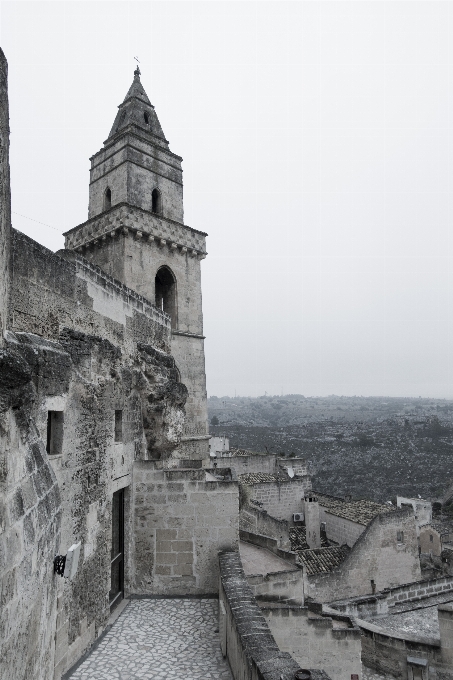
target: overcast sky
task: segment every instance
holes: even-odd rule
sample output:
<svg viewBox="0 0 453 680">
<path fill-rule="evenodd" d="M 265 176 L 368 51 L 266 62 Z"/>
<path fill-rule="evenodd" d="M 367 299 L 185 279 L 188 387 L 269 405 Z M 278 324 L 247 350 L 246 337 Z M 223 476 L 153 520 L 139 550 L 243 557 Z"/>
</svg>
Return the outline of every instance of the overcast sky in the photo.
<svg viewBox="0 0 453 680">
<path fill-rule="evenodd" d="M 55 251 L 63 246 L 62 232 L 87 220 L 89 157 L 101 148 L 134 75 L 134 56 L 139 57 L 143 84 L 156 110 L 172 151 L 184 157 L 185 224 L 208 233 L 208 258 L 202 262 L 207 385 L 209 395 L 253 395 L 281 393 L 453 397 L 453 255 L 451 202 L 452 190 L 452 51 L 453 5 L 446 2 L 1 2 L 0 41 L 9 62 L 13 226 Z"/>
</svg>

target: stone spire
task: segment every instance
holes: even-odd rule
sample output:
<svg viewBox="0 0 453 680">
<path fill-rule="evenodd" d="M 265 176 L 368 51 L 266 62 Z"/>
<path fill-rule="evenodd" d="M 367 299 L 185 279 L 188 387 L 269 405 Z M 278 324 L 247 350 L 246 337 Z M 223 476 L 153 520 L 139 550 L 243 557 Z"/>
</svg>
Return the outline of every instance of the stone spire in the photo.
<svg viewBox="0 0 453 680">
<path fill-rule="evenodd" d="M 136 131 L 150 133 L 168 144 L 154 108 L 149 99 L 141 83 L 140 78 L 141 73 L 138 65 L 134 72 L 134 79 L 122 103 L 118 108 L 119 109 L 107 141 L 116 135 L 122 132 L 131 125 L 135 126 Z"/>
</svg>

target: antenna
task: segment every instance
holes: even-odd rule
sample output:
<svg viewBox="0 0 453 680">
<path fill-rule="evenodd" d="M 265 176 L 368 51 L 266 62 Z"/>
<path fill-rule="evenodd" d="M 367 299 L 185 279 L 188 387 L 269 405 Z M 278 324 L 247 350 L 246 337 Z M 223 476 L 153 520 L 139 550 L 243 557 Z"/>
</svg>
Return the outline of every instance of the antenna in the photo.
<svg viewBox="0 0 453 680">
<path fill-rule="evenodd" d="M 139 63 L 140 63 L 139 59 L 136 57 L 134 57 L 135 60 Z"/>
</svg>

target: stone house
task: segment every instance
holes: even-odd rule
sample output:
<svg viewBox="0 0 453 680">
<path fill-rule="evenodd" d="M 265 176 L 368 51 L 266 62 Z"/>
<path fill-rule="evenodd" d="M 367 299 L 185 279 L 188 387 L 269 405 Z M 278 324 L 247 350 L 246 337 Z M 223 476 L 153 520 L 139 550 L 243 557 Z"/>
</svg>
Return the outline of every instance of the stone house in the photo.
<svg viewBox="0 0 453 680">
<path fill-rule="evenodd" d="M 428 555 L 436 557 L 440 557 L 443 550 L 447 549 L 452 550 L 453 548 L 453 525 L 448 522 L 442 522 L 431 522 L 420 527 L 420 533 L 419 537 L 421 554 Z"/>
</svg>

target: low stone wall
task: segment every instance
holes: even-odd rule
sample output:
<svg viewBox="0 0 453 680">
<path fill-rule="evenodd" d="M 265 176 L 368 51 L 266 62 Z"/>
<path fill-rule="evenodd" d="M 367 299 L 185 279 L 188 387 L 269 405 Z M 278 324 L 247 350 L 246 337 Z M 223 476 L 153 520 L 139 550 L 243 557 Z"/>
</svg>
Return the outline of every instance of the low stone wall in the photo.
<svg viewBox="0 0 453 680">
<path fill-rule="evenodd" d="M 407 635 L 403 637 L 393 634 L 385 634 L 384 630 L 375 625 L 360 619 L 354 621 L 360 626 L 362 633 L 362 660 L 364 664 L 383 674 L 389 674 L 405 680 L 408 676 L 407 671 L 407 656 L 425 659 L 428 661 L 428 666 L 442 664 L 440 645 L 440 640 L 430 639 Z"/>
<path fill-rule="evenodd" d="M 427 597 L 453 589 L 453 576 L 447 576 L 447 577 L 411 583 L 395 588 L 389 589 L 383 592 L 388 593 L 387 600 L 389 607 L 410 600 Z"/>
<path fill-rule="evenodd" d="M 353 626 L 351 622 L 346 623 L 345 616 L 337 621 L 330 617 L 313 615 L 304 607 L 273 606 L 261 608 L 273 635 L 281 650 L 289 652 L 294 659 L 303 667 L 315 665 L 322 668 L 334 680 L 349 680 L 354 673 L 361 680 L 361 633 L 360 628 Z"/>
<path fill-rule="evenodd" d="M 247 580 L 256 599 L 268 602 L 280 602 L 288 604 L 300 605 L 304 605 L 303 576 L 303 572 L 299 569 L 287 571 L 247 576 Z"/>
<path fill-rule="evenodd" d="M 281 549 L 277 540 L 267 536 L 256 534 L 246 531 L 240 530 L 239 534 L 241 540 L 266 549 L 274 553 L 274 554 L 292 564 L 296 565 L 296 561 L 297 557 L 296 553 Z"/>
<path fill-rule="evenodd" d="M 277 519 L 268 514 L 266 510 L 262 510 L 251 506 L 247 506 L 241 509 L 239 517 L 239 526 L 241 530 L 270 537 L 277 540 L 279 547 L 285 550 L 290 550 L 289 529 L 289 522 L 286 520 Z"/>
<path fill-rule="evenodd" d="M 222 652 L 228 659 L 235 680 L 294 680 L 294 674 L 300 667 L 289 654 L 280 650 L 272 634 L 247 582 L 238 552 L 224 552 L 219 555 L 220 572 L 219 603 L 219 627 Z M 313 680 L 328 680 L 328 676 L 323 671 L 311 670 Z"/>
</svg>

